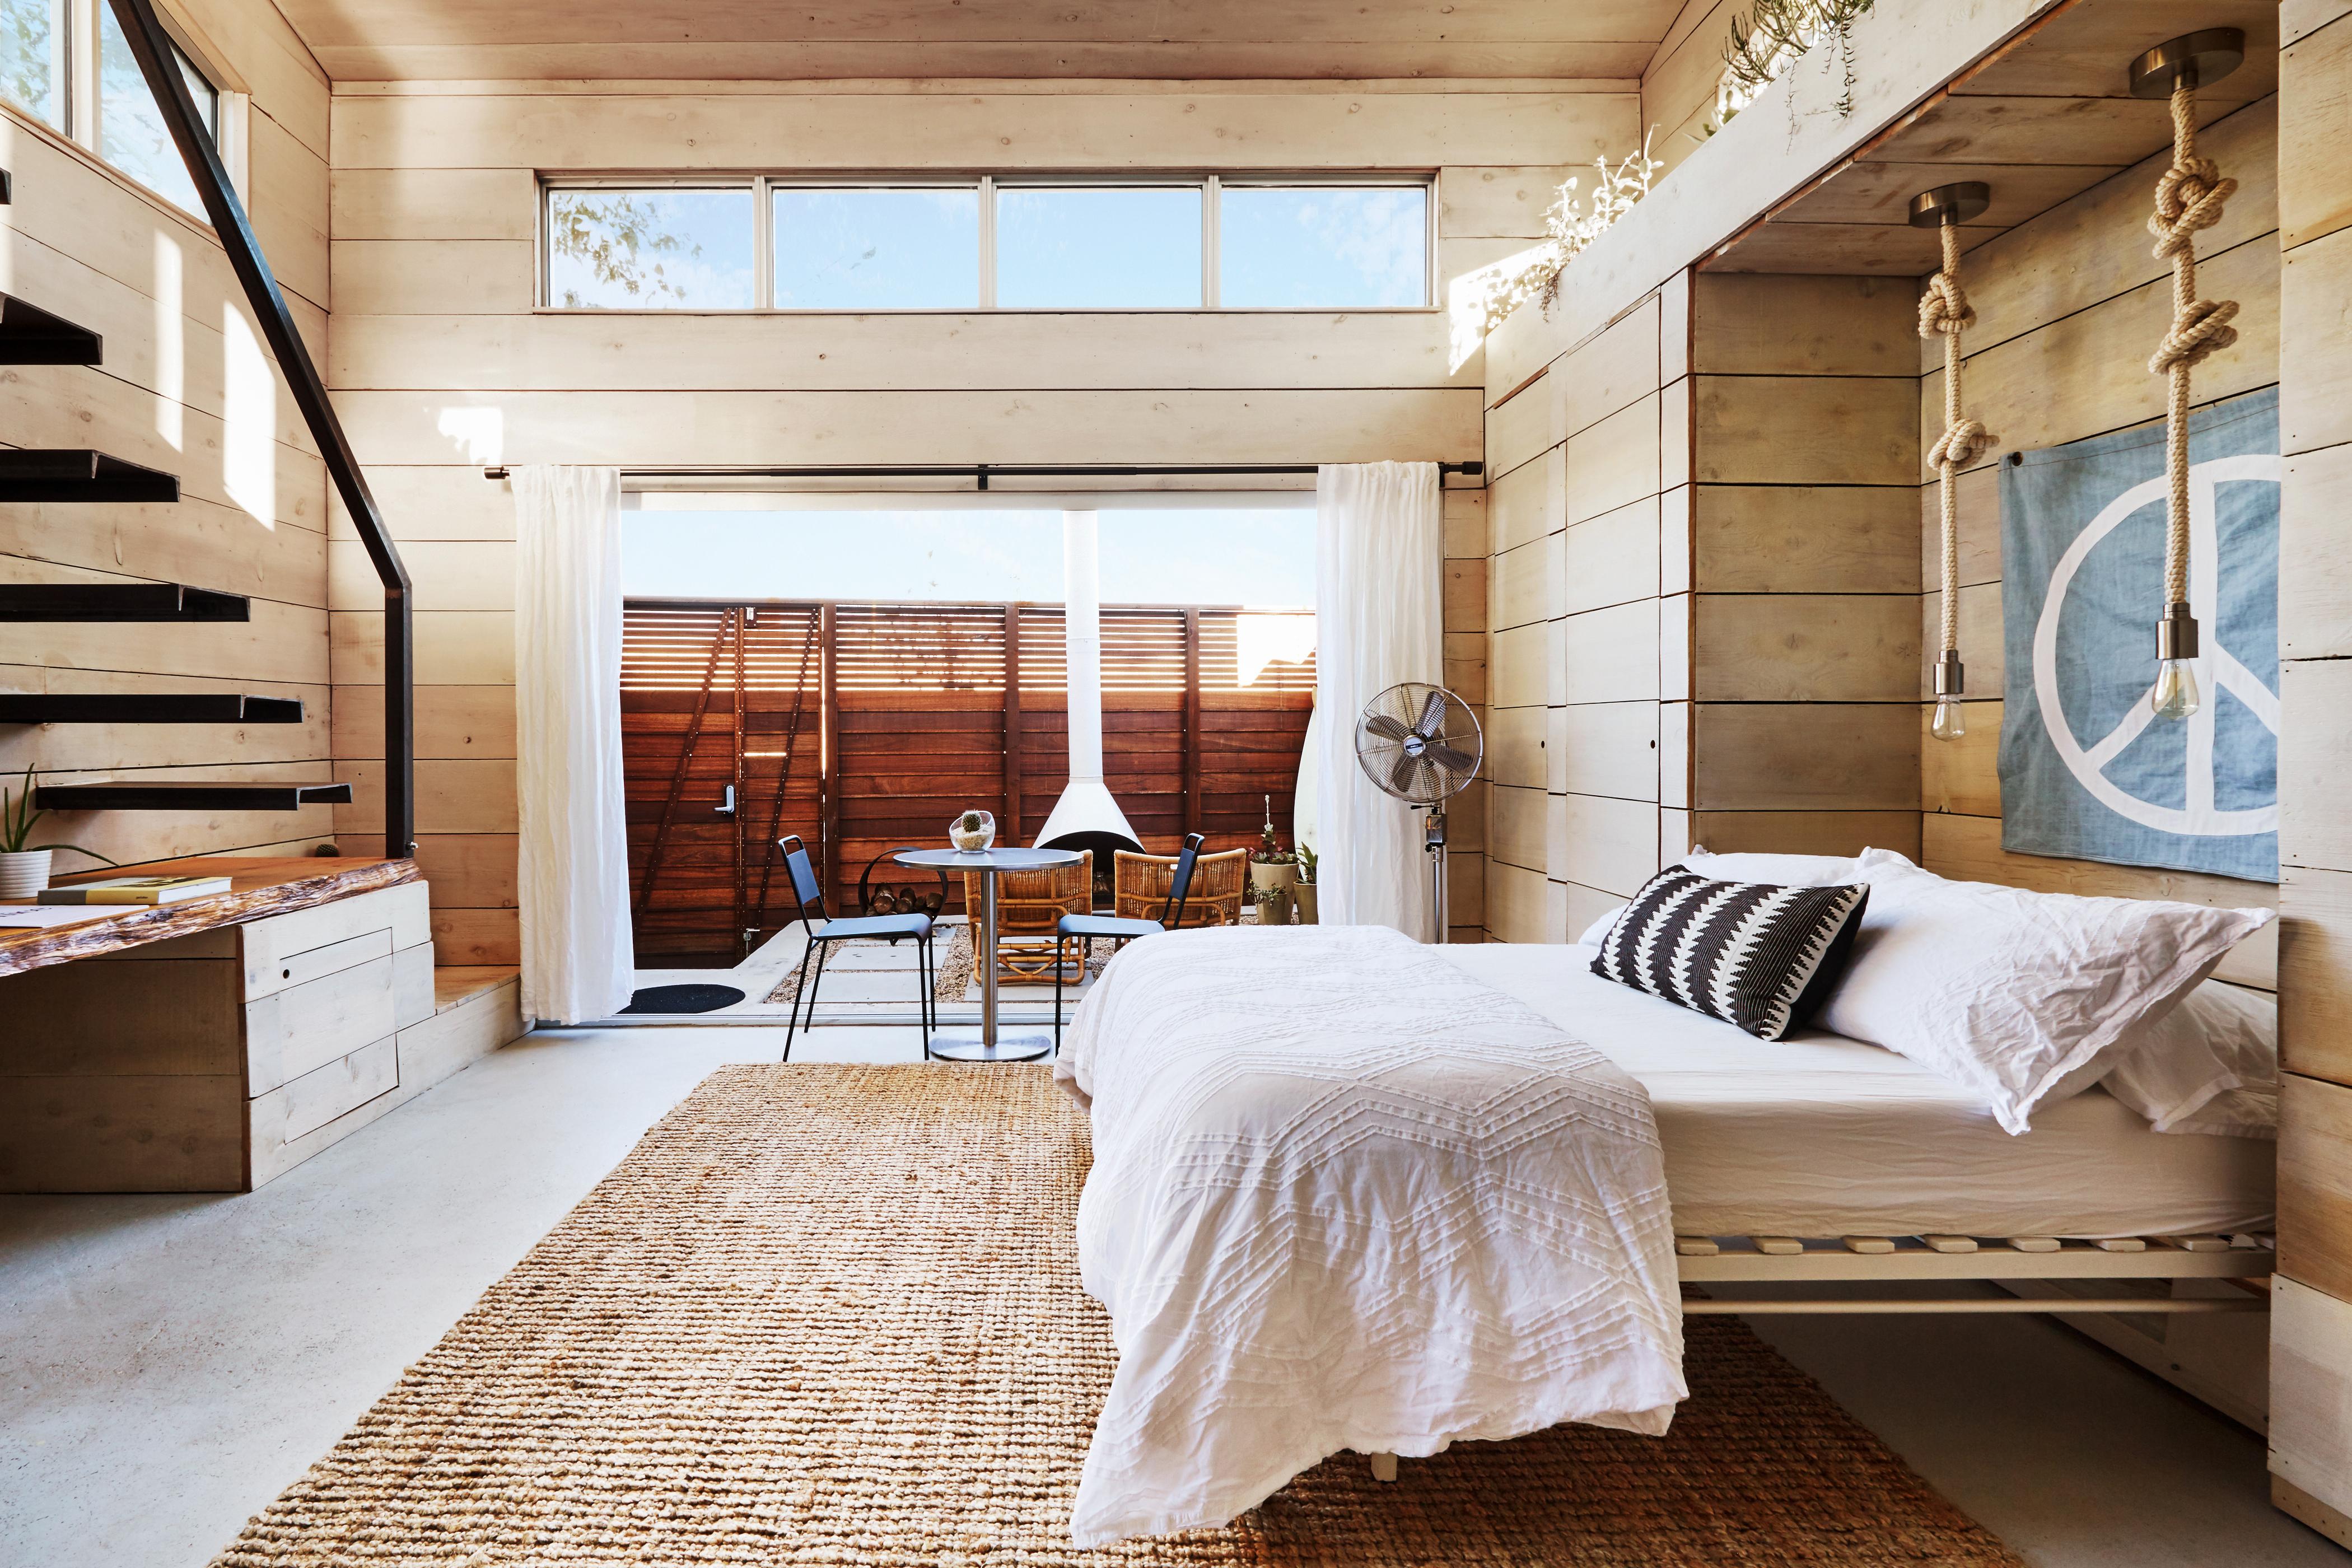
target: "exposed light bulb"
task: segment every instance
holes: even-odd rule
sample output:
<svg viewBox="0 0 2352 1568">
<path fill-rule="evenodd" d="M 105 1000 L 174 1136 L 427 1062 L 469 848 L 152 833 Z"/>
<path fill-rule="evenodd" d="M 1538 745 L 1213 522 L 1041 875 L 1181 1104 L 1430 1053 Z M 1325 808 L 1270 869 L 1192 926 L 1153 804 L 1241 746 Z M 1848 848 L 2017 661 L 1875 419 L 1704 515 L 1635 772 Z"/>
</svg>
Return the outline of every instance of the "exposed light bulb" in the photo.
<svg viewBox="0 0 2352 1568">
<path fill-rule="evenodd" d="M 2151 707 L 2157 718 L 2171 721 L 2183 720 L 2197 711 L 2200 705 L 2200 695 L 2191 660 L 2184 658 L 2160 659 L 2157 679 L 2150 695 Z"/>
<path fill-rule="evenodd" d="M 1963 703 L 1957 697 L 1946 696 L 1937 700 L 1931 723 L 1931 734 L 1938 741 L 1952 742 L 1962 738 L 1966 732 Z"/>
</svg>

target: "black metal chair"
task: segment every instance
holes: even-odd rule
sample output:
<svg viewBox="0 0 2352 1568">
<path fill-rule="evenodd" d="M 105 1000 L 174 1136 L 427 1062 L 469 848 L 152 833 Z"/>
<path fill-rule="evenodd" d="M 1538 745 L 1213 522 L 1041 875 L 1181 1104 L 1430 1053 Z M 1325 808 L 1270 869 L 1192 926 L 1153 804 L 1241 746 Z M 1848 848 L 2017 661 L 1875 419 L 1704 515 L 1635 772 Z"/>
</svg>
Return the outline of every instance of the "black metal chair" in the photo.
<svg viewBox="0 0 2352 1568">
<path fill-rule="evenodd" d="M 1081 975 L 1090 954 L 1092 939 L 1108 939 L 1118 944 L 1137 938 L 1162 932 L 1171 925 L 1181 928 L 1197 859 L 1205 841 L 1203 834 L 1186 835 L 1171 874 L 1169 898 L 1163 904 L 1161 920 L 1127 918 L 1095 914 L 1066 915 L 1057 922 L 1055 972 L 1055 1043 L 1058 1054 L 1063 1023 L 1064 948 L 1066 942 L 1079 941 Z"/>
<path fill-rule="evenodd" d="M 908 845 L 894 847 L 874 857 L 861 875 L 858 889 L 858 913 L 861 918 L 875 913 L 875 905 L 882 897 L 899 901 L 913 892 L 911 886 L 903 885 L 894 892 L 887 887 L 877 890 L 872 885 L 875 869 L 898 854 L 921 847 Z M 944 909 L 950 891 L 946 870 L 935 869 L 937 890 L 935 895 L 916 900 L 915 912 L 929 914 L 936 919 Z M 888 938 L 894 947 L 898 938 Z M 903 912 L 894 909 L 885 913 Z"/>
<path fill-rule="evenodd" d="M 777 842 L 784 858 L 797 913 L 783 924 L 786 930 L 796 920 L 805 926 L 809 941 L 800 967 L 800 983 L 793 1003 L 782 1060 L 788 1061 L 793 1032 L 800 1021 L 802 1000 L 806 998 L 808 1021 L 813 1028 L 816 993 L 832 942 L 860 939 L 896 940 L 910 936 L 918 942 L 919 1005 L 925 1060 L 930 1059 L 929 1035 L 936 1022 L 933 992 L 932 919 L 920 913 L 834 919 L 826 911 L 822 887 L 802 837 L 789 835 Z M 817 962 L 814 977 L 808 969 L 812 954 Z M 810 919 L 812 908 L 822 925 Z"/>
</svg>

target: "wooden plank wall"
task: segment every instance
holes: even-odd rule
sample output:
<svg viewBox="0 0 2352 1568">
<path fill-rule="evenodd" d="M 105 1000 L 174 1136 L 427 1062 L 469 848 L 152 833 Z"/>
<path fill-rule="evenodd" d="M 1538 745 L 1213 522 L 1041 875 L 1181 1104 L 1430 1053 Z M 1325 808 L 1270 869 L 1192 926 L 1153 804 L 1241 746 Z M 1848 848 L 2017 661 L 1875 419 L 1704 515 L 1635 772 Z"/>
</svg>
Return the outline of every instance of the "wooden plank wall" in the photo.
<svg viewBox="0 0 2352 1568">
<path fill-rule="evenodd" d="M 697 463 L 1464 460 L 1482 450 L 1480 361 L 1450 374 L 1443 311 L 902 315 L 559 314 L 533 309 L 536 172 L 690 169 L 1438 169 L 1439 282 L 1527 246 L 1560 177 L 1636 142 L 1639 97 L 1620 83 L 344 83 L 334 99 L 333 271 L 338 298 L 329 379 L 417 582 L 420 858 L 436 889 L 436 937 L 456 963 L 513 962 L 512 500 L 479 471 L 488 462 Z M 380 644 L 369 577 L 348 522 L 337 518 L 330 558 L 340 763 L 365 782 L 381 748 L 373 719 Z M 1465 570 L 1452 569 L 1449 679 L 1471 676 L 1484 607 Z M 1449 551 L 1471 548 L 1475 505 L 1449 507 Z M 362 803 L 339 825 L 361 846 L 373 806 Z"/>
<path fill-rule="evenodd" d="M 1444 570 L 1443 613 L 1444 683 L 1471 705 L 1484 727 L 1487 757 L 1492 759 L 1496 743 L 1489 700 L 1490 550 L 1488 491 L 1478 489 L 1447 489 L 1443 496 Z M 1449 940 L 1457 942 L 1485 941 L 1487 892 L 1487 827 L 1492 790 L 1492 761 L 1449 808 L 1448 900 Z"/>
<path fill-rule="evenodd" d="M 1490 941 L 1563 942 L 1657 868 L 1660 828 L 1660 758 L 1669 703 L 1686 698 L 1688 431 L 1688 290 L 1678 282 L 1649 297 L 1518 388 L 1497 388 L 1487 427 L 1491 547 L 1486 929 Z"/>
<path fill-rule="evenodd" d="M 1717 850 L 1848 854 L 1874 845 L 1916 856 L 1917 727 L 1915 710 L 1917 646 L 1916 291 L 1909 279 L 1699 273 L 1692 279 L 1693 452 L 1688 778 L 1668 780 L 1670 812 L 1663 839 L 1670 854 L 1694 843 Z"/>
<path fill-rule="evenodd" d="M 1944 875 L 2057 891 L 2184 899 L 2235 906 L 2274 905 L 2278 889 L 2267 884 L 2007 853 L 2001 849 L 1998 758 L 2003 669 L 1998 465 L 2011 450 L 2035 450 L 2161 418 L 2164 384 L 2144 366 L 2170 318 L 2169 268 L 2152 256 L 2145 221 L 2168 149 L 1965 254 L 1961 276 L 1979 321 L 1965 340 L 1967 410 L 1990 429 L 1997 444 L 1961 478 L 1960 644 L 1971 701 L 1968 734 L 1960 742 L 1916 742 L 1920 763 L 1923 865 Z M 2275 384 L 2280 367 L 2276 97 L 2241 109 L 2202 132 L 2200 147 L 2242 184 L 2219 226 L 2200 237 L 2201 293 L 2241 301 L 2238 344 L 2199 367 L 2193 387 L 2200 405 Z M 1926 734 L 1937 612 L 1937 490 L 1920 462 L 1921 545 L 1917 734 Z M 1942 426 L 1941 346 L 1915 340 L 1920 381 L 1918 452 L 1930 447 Z M 2225 977 L 2266 987 L 2275 983 L 2275 930 L 2232 955 Z"/>
<path fill-rule="evenodd" d="M 742 957 L 738 930 L 779 923 L 793 905 L 783 868 L 770 847 L 784 835 L 797 835 L 813 847 L 823 843 L 822 645 L 810 635 L 821 618 L 816 606 L 698 607 L 631 605 L 625 612 L 621 706 L 635 939 L 638 962 L 646 967 L 730 966 Z M 645 874 L 657 837 L 663 851 L 648 894 Z M 731 785 L 739 804 L 731 817 L 717 810 Z"/>
<path fill-rule="evenodd" d="M 1733 0 L 1687 0 L 1643 72 L 1641 81 L 1643 125 L 1653 135 L 1652 151 L 1671 171 L 1707 139 L 1704 126 L 1715 109 L 1734 9 Z"/>
<path fill-rule="evenodd" d="M 0 289 L 102 333 L 103 366 L 18 366 L 0 376 L 0 436 L 13 447 L 96 447 L 183 477 L 177 505 L 0 505 L 0 580 L 14 582 L 173 581 L 253 596 L 247 625 L 0 626 L 0 689 L 25 692 L 240 691 L 304 700 L 306 722 L 282 726 L 0 726 L 0 770 L 14 783 L 28 766 L 51 782 L 121 778 L 320 781 L 330 776 L 325 481 L 316 451 L 270 362 L 212 230 L 15 110 L 0 105 L 0 165 L 14 173 L 14 205 L 0 207 Z M 255 226 L 312 353 L 323 356 L 327 341 L 329 88 L 324 75 L 268 0 L 191 0 L 177 8 L 199 53 L 249 100 L 247 199 Z M 331 835 L 331 807 L 291 813 L 76 813 L 44 822 L 42 837 L 81 844 L 124 861 L 208 853 L 301 854 Z M 61 855 L 60 869 L 91 863 Z"/>
<path fill-rule="evenodd" d="M 2352 501 L 2352 187 L 2342 150 L 2352 132 L 2352 6 L 2340 0 L 2293 0 L 2283 8 L 2277 242 L 2282 254 L 2279 346 L 2284 464 L 2280 622 L 2285 730 L 2280 761 L 2282 886 L 2279 973 L 2284 1062 L 2280 1180 L 2280 1271 L 2273 1331 L 2271 1459 L 2276 1500 L 2297 1517 L 2352 1546 L 2352 1478 L 2342 1459 L 2352 1447 L 2352 822 L 2344 784 L 2352 753 L 2352 540 L 2344 523 Z"/>
</svg>

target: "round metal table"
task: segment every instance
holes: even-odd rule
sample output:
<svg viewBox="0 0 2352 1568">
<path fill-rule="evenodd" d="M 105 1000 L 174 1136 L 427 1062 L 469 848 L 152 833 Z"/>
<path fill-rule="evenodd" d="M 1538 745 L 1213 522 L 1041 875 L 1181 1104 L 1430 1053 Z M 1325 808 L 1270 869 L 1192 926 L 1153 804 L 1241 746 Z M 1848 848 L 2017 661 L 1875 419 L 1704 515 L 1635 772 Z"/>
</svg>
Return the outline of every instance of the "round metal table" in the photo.
<svg viewBox="0 0 2352 1568">
<path fill-rule="evenodd" d="M 996 877 L 1001 871 L 1042 869 L 1076 864 L 1081 858 L 1076 851 L 1045 848 L 992 847 L 985 850 L 931 849 L 903 851 L 893 858 L 898 863 L 911 868 L 979 873 L 984 889 L 978 937 L 974 943 L 974 966 L 981 975 L 982 1020 L 978 1031 L 943 1030 L 934 1036 L 931 1047 L 934 1056 L 964 1062 L 1011 1062 L 1034 1060 L 1053 1051 L 1052 1033 L 1000 1035 L 998 1024 L 997 917 Z"/>
</svg>

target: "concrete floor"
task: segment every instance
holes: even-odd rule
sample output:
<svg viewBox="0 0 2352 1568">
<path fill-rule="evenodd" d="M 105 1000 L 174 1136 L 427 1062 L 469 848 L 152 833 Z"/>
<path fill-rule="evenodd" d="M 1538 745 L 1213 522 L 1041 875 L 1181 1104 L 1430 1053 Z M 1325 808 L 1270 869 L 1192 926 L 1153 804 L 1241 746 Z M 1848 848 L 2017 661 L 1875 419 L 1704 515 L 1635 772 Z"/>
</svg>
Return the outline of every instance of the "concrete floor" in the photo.
<svg viewBox="0 0 2352 1568">
<path fill-rule="evenodd" d="M 911 942 L 857 942 L 837 943 L 828 955 L 817 991 L 816 1016 L 824 1022 L 891 1025 L 911 1022 L 921 989 L 915 977 L 916 951 Z M 782 1021 L 791 1010 L 791 1004 L 765 999 L 785 978 L 800 971 L 808 945 L 806 928 L 796 925 L 778 933 L 730 969 L 639 969 L 633 978 L 635 990 L 679 984 L 722 984 L 743 991 L 745 1000 L 694 1016 L 698 1024 Z M 1031 1026 L 1052 1022 L 1053 987 L 1003 983 L 999 986 L 1000 1020 Z M 939 1023 L 949 1029 L 978 1026 L 982 992 L 976 978 L 967 984 L 961 999 L 939 1003 Z M 952 931 L 967 923 L 964 916 L 941 916 L 934 946 L 943 949 Z M 1073 1008 L 1090 981 L 1072 983 L 1064 1000 L 1066 1008 Z"/>
<path fill-rule="evenodd" d="M 542 1033 L 514 1044 L 257 1193 L 235 1197 L 0 1197 L 0 1562 L 53 1568 L 195 1568 L 303 1469 L 709 1070 L 728 1062 L 776 1059 L 782 1031 L 753 1027 L 635 1028 Z M 1762 1331 L 1939 1488 L 2040 1568 L 2343 1568 L 2343 1552 L 2268 1507 L 2260 1440 L 2058 1325 L 2013 1317 L 1970 1319 L 1758 1319 Z M 915 1060 L 913 1030 L 832 1027 L 794 1047 L 795 1060 Z"/>
</svg>

